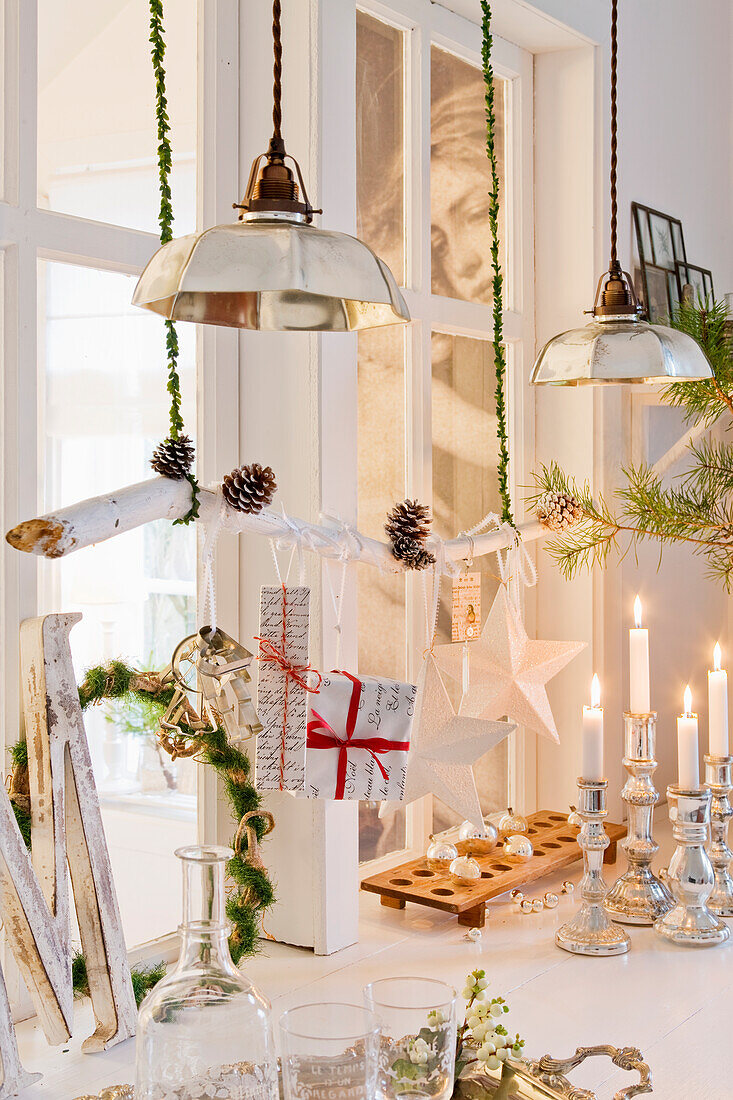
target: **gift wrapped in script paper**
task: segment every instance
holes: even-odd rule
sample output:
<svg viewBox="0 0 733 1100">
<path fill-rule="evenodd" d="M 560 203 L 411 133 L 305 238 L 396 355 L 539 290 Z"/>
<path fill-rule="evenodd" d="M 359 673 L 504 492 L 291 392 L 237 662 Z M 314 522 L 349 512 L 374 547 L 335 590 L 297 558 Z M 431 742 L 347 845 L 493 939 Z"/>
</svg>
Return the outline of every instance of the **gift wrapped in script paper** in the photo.
<svg viewBox="0 0 733 1100">
<path fill-rule="evenodd" d="M 369 676 L 356 677 L 344 672 L 333 672 L 323 676 L 318 695 L 312 695 L 307 732 L 306 767 L 306 793 L 311 798 L 402 801 L 404 795 L 408 756 L 417 689 L 415 685 Z"/>
</svg>

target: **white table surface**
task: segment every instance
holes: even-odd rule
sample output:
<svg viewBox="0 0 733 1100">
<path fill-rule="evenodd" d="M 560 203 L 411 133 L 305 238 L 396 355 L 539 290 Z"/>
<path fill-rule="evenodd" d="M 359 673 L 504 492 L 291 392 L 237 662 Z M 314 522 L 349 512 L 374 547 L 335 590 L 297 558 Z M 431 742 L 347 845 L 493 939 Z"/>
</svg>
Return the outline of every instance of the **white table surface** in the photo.
<svg viewBox="0 0 733 1100">
<path fill-rule="evenodd" d="M 380 976 L 416 974 L 442 978 L 461 989 L 466 972 L 480 966 L 486 970 L 492 995 L 505 995 L 512 1010 L 505 1023 L 527 1039 L 525 1051 L 532 1058 L 546 1053 L 566 1058 L 579 1046 L 607 1043 L 640 1048 L 653 1070 L 654 1095 L 667 1100 L 733 1100 L 733 945 L 698 950 L 673 947 L 646 928 L 631 929 L 632 947 L 628 955 L 607 959 L 576 957 L 554 947 L 554 931 L 572 912 L 578 898 L 565 895 L 556 910 L 523 916 L 507 896 L 494 900 L 480 943 L 466 941 L 465 929 L 447 915 L 410 903 L 402 912 L 382 907 L 375 895 L 361 894 L 360 943 L 329 957 L 315 957 L 310 951 L 269 943 L 260 957 L 245 961 L 244 969 L 272 1001 L 275 1019 L 287 1007 L 314 1001 L 360 1001 L 362 985 Z M 19 1045 L 26 1070 L 43 1072 L 43 1079 L 21 1093 L 22 1100 L 68 1100 L 134 1079 L 134 1038 L 98 1055 L 80 1055 L 81 1040 L 92 1031 L 89 1004 L 81 1001 L 76 1010 L 75 1035 L 66 1048 L 49 1048 L 38 1025 L 33 1020 L 18 1026 Z M 573 1074 L 574 1082 L 597 1091 L 598 1100 L 611 1100 L 615 1092 L 635 1078 L 614 1068 L 609 1059 L 593 1059 Z M 579 879 L 580 863 L 568 871 L 544 880 L 528 891 L 533 896 L 558 887 L 563 878 Z M 656 828 L 665 863 L 672 847 L 665 809 L 660 811 Z M 609 884 L 624 867 L 622 854 L 616 871 L 605 869 Z"/>
</svg>

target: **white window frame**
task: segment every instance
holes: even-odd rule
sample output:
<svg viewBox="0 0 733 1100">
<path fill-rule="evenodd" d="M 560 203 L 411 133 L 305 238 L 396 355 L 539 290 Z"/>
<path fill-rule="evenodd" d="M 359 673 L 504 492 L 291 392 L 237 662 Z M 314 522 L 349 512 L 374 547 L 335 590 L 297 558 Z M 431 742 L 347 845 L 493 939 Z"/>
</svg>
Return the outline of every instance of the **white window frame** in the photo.
<svg viewBox="0 0 733 1100">
<path fill-rule="evenodd" d="M 4 102 L 0 136 L 4 136 L 2 186 L 0 197 L 0 341 L 4 364 L 0 379 L 0 420 L 3 442 L 0 458 L 0 515 L 3 531 L 38 512 L 42 482 L 37 331 L 38 261 L 48 260 L 137 276 L 159 244 L 158 235 L 39 208 L 37 201 L 37 61 L 38 15 L 35 0 L 3 0 L 0 6 Z M 199 226 L 231 219 L 232 195 L 238 194 L 239 24 L 237 5 L 223 0 L 198 0 L 198 30 L 197 218 Z M 236 465 L 238 450 L 238 370 L 236 333 L 226 330 L 199 330 L 197 348 L 198 475 L 203 482 Z M 0 624 L 3 659 L 0 665 L 5 745 L 13 744 L 20 726 L 18 625 L 39 612 L 40 559 L 5 547 L 0 566 Z M 199 767 L 197 820 L 200 839 L 211 842 L 217 838 L 217 784 L 210 768 Z M 218 554 L 217 581 L 238 599 L 238 565 L 235 545 Z M 133 961 L 177 955 L 177 937 L 173 928 L 169 935 L 130 951 Z M 23 1015 L 27 1006 L 19 1003 L 17 983 L 11 978 L 9 989 Z M 161 325 L 161 387 L 165 385 L 163 333 Z M 202 362 L 206 361 L 206 386 L 201 385 Z"/>
<path fill-rule="evenodd" d="M 432 501 L 431 390 L 432 362 L 431 333 L 435 331 L 487 340 L 493 337 L 492 306 L 433 294 L 431 285 L 430 106 L 431 46 L 436 45 L 481 70 L 481 27 L 429 0 L 356 0 L 355 7 L 405 33 L 405 108 L 404 112 L 406 244 L 406 286 L 402 289 L 412 317 L 405 346 L 407 496 Z M 495 75 L 507 82 L 506 177 L 504 198 L 508 243 L 504 264 L 504 335 L 508 364 L 507 402 L 510 455 L 510 483 L 517 522 L 525 517 L 519 486 L 526 485 L 534 448 L 534 412 L 532 394 L 525 381 L 534 358 L 533 201 L 533 59 L 530 53 L 494 34 L 492 58 Z M 536 798 L 535 783 L 534 735 L 521 730 L 509 740 L 509 802 L 533 810 Z M 423 854 L 432 823 L 432 797 L 427 797 L 406 808 L 406 848 L 361 865 L 362 878 Z M 407 602 L 407 666 L 410 677 L 417 676 L 425 644 L 423 600 L 420 586 L 409 576 Z M 531 617 L 534 609 L 530 598 L 526 612 Z"/>
</svg>

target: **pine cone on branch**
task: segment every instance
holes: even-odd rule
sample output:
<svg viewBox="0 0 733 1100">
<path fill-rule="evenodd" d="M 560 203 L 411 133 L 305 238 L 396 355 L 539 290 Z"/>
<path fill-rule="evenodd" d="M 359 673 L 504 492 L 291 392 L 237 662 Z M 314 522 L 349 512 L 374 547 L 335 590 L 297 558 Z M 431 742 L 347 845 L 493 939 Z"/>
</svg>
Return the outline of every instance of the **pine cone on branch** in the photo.
<svg viewBox="0 0 733 1100">
<path fill-rule="evenodd" d="M 385 531 L 390 541 L 393 556 L 405 564 L 407 568 L 420 570 L 435 562 L 434 556 L 426 549 L 425 544 L 430 532 L 431 517 L 429 509 L 415 500 L 406 500 L 395 505 L 388 514 Z"/>
<path fill-rule="evenodd" d="M 172 479 L 183 480 L 190 474 L 194 462 L 195 448 L 190 438 L 186 435 L 175 438 L 169 437 L 155 448 L 151 461 L 151 466 L 159 475 Z"/>
<path fill-rule="evenodd" d="M 223 479 L 222 486 L 225 499 L 232 508 L 248 514 L 257 514 L 270 505 L 277 488 L 276 478 L 271 467 L 254 463 L 235 469 Z"/>
<path fill-rule="evenodd" d="M 550 530 L 559 532 L 563 531 L 571 526 L 582 517 L 582 509 L 578 500 L 570 494 L 559 492 L 548 491 L 537 500 L 536 511 L 539 521 Z"/>
</svg>

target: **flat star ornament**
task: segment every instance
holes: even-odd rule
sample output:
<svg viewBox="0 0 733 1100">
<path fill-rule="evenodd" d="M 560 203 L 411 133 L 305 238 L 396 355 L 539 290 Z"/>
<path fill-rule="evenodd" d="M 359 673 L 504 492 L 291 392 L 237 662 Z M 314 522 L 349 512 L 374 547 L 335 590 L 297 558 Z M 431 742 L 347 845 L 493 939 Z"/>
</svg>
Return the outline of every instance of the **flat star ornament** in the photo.
<svg viewBox="0 0 733 1100">
<path fill-rule="evenodd" d="M 428 654 L 418 685 L 418 699 L 408 763 L 404 802 L 411 802 L 427 794 L 433 793 L 461 816 L 482 830 L 483 820 L 472 765 L 516 728 L 513 723 L 482 720 L 456 715 L 433 656 Z M 380 817 L 394 805 L 383 803 Z"/>
<path fill-rule="evenodd" d="M 480 638 L 469 644 L 469 687 L 462 700 L 459 711 L 461 717 L 494 719 L 506 716 L 559 744 L 559 738 L 547 695 L 546 684 L 566 666 L 586 645 L 582 642 L 546 641 L 529 639 L 519 613 L 502 585 L 498 591 Z M 463 644 L 437 646 L 435 652 L 438 668 L 460 683 L 462 678 L 463 658 Z"/>
</svg>

